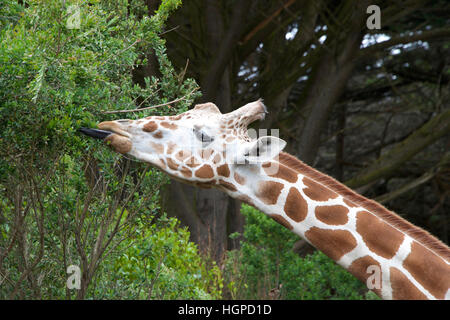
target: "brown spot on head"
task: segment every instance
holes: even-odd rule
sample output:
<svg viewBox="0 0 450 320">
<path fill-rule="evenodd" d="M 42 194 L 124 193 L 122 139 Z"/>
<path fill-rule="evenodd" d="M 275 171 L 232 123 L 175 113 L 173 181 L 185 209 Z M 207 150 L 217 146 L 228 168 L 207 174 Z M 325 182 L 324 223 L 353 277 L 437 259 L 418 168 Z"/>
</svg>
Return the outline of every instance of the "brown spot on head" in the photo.
<svg viewBox="0 0 450 320">
<path fill-rule="evenodd" d="M 154 139 L 155 138 L 160 139 L 164 136 L 163 135 L 161 131 L 159 131 L 153 134 Z"/>
<path fill-rule="evenodd" d="M 150 121 L 146 123 L 143 127 L 143 131 L 147 132 L 151 132 L 155 131 L 158 127 L 158 126 L 155 121 Z"/>
<path fill-rule="evenodd" d="M 161 125 L 162 126 L 169 129 L 174 130 L 178 128 L 178 126 L 176 124 L 163 121 L 163 122 L 160 123 Z"/>
<path fill-rule="evenodd" d="M 165 160 L 161 158 L 159 158 L 157 159 L 155 164 L 160 168 L 165 170 L 167 167 Z"/>
<path fill-rule="evenodd" d="M 303 177 L 303 183 L 307 188 L 303 189 L 303 190 L 306 195 L 307 196 L 313 200 L 318 201 L 326 201 L 330 199 L 338 198 L 338 194 L 307 177 Z"/>
<path fill-rule="evenodd" d="M 287 181 L 293 183 L 297 182 L 298 176 L 298 174 L 293 170 L 284 165 L 280 164 L 278 164 L 278 168 L 274 172 L 273 168 L 271 171 L 272 163 L 270 162 L 266 163 L 265 162 L 262 166 L 265 172 L 270 176 L 282 179 Z"/>
<path fill-rule="evenodd" d="M 396 300 L 427 300 L 427 297 L 411 282 L 409 280 L 401 271 L 394 267 L 390 267 L 390 278 L 392 290 L 392 298 Z"/>
<path fill-rule="evenodd" d="M 291 230 L 293 229 L 293 227 L 285 218 L 280 215 L 276 214 L 273 214 L 269 216 L 274 219 L 277 222 L 288 229 Z"/>
<path fill-rule="evenodd" d="M 186 165 L 192 168 L 196 167 L 200 165 L 200 163 L 196 157 L 192 156 L 190 158 L 185 161 Z"/>
<path fill-rule="evenodd" d="M 346 207 L 339 205 L 335 205 L 331 206 L 320 206 L 316 207 L 315 212 L 316 217 L 323 222 L 330 225 L 342 225 L 347 223 L 348 219 L 347 215 L 349 211 Z"/>
<path fill-rule="evenodd" d="M 184 161 L 184 160 L 192 155 L 190 151 L 186 150 L 181 150 L 179 151 L 175 154 L 175 158 L 181 162 Z"/>
<path fill-rule="evenodd" d="M 244 177 L 240 175 L 236 172 L 235 171 L 234 176 L 235 181 L 241 185 L 244 185 L 246 180 L 245 179 Z"/>
<path fill-rule="evenodd" d="M 341 230 L 328 230 L 315 227 L 311 227 L 305 234 L 308 240 L 319 250 L 335 261 L 339 260 L 342 256 L 354 249 L 357 245 L 357 241 L 349 231 Z"/>
<path fill-rule="evenodd" d="M 359 211 L 356 216 L 356 230 L 362 237 L 364 242 L 371 251 L 387 259 L 391 258 L 395 255 L 405 236 L 401 232 L 374 215 L 366 211 Z"/>
<path fill-rule="evenodd" d="M 167 154 L 172 154 L 172 153 L 175 149 L 176 148 L 176 144 L 175 144 L 172 142 L 168 142 L 167 146 L 168 146 L 167 150 Z"/>
<path fill-rule="evenodd" d="M 202 159 L 207 160 L 211 157 L 214 152 L 214 150 L 209 148 L 205 149 L 202 149 L 199 151 L 198 152 L 199 155 Z"/>
<path fill-rule="evenodd" d="M 187 168 L 186 166 L 182 166 L 180 172 L 181 170 L 182 175 L 187 178 L 191 178 L 192 177 L 192 173 L 191 169 Z"/>
<path fill-rule="evenodd" d="M 284 210 L 287 216 L 297 222 L 301 222 L 306 218 L 308 211 L 308 207 L 307 203 L 300 193 L 295 187 L 291 187 L 288 194 L 284 208 Z"/>
<path fill-rule="evenodd" d="M 180 120 L 183 116 L 183 114 L 178 114 L 180 115 L 173 116 L 169 116 L 168 118 L 173 121 Z"/>
<path fill-rule="evenodd" d="M 407 258 L 404 260 L 403 265 L 420 284 L 438 299 L 444 299 L 448 289 L 450 288 L 450 267 L 444 260 L 416 241 L 413 241 L 411 247 L 411 251 Z"/>
<path fill-rule="evenodd" d="M 369 266 L 377 266 L 380 271 L 380 277 L 382 272 L 381 267 L 378 261 L 369 256 L 365 256 L 360 258 L 353 261 L 347 270 L 358 279 L 365 284 L 367 284 L 367 279 L 374 273 L 369 273 L 368 270 Z M 375 288 L 371 290 L 381 297 L 382 282 L 380 278 L 380 288 Z"/>
<path fill-rule="evenodd" d="M 163 154 L 164 152 L 164 146 L 161 144 L 153 142 L 150 142 L 150 144 L 155 150 L 158 154 Z"/>
<path fill-rule="evenodd" d="M 229 177 L 230 173 L 230 172 L 229 168 L 227 164 L 224 164 L 220 166 L 217 169 L 218 176 L 219 175 L 225 177 Z"/>
<path fill-rule="evenodd" d="M 213 161 L 214 164 L 216 164 L 220 162 L 221 161 L 221 157 L 219 153 L 217 153 L 214 157 L 212 161 Z"/>
<path fill-rule="evenodd" d="M 279 196 L 284 186 L 283 184 L 277 182 L 269 181 L 263 181 L 259 183 L 259 187 L 256 195 L 260 200 L 266 204 L 271 205 L 272 205 L 276 204 Z"/>
<path fill-rule="evenodd" d="M 169 168 L 173 170 L 177 170 L 178 168 L 178 164 L 170 158 L 166 158 L 167 164 Z"/>
<path fill-rule="evenodd" d="M 195 176 L 199 178 L 205 179 L 209 179 L 214 177 L 214 173 L 210 165 L 205 164 L 195 171 Z"/>
<path fill-rule="evenodd" d="M 131 150 L 132 146 L 132 142 L 126 137 L 116 134 L 112 134 L 105 138 L 106 142 L 111 145 L 113 149 L 117 152 L 124 154 L 128 153 Z"/>
</svg>

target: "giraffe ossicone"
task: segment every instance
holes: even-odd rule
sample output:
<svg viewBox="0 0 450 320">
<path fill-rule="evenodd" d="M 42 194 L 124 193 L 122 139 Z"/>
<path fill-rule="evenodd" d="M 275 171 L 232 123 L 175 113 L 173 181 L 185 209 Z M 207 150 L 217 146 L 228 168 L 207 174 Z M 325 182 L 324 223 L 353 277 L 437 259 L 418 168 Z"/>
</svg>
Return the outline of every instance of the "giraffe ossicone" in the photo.
<svg viewBox="0 0 450 320">
<path fill-rule="evenodd" d="M 129 155 L 158 167 L 175 179 L 203 188 L 218 188 L 226 193 L 255 207 L 303 238 L 358 278 L 383 299 L 450 299 L 450 248 L 425 231 L 413 225 L 381 205 L 358 194 L 332 178 L 308 166 L 296 158 L 282 151 L 287 143 L 273 135 L 256 138 L 249 134 L 248 125 L 254 121 L 263 119 L 268 110 L 259 99 L 224 115 L 214 103 L 199 104 L 187 112 L 174 116 L 152 116 L 137 120 L 125 119 L 101 122 L 96 129 L 83 129 L 83 133 L 104 140 L 117 152 Z"/>
</svg>

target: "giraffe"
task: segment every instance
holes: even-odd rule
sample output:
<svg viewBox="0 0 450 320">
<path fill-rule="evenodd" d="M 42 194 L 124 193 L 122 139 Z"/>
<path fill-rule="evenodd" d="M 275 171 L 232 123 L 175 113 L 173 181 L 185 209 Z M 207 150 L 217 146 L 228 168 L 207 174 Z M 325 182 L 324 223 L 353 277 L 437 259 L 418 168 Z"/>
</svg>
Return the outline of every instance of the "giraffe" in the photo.
<svg viewBox="0 0 450 320">
<path fill-rule="evenodd" d="M 82 132 L 93 137 L 102 139 L 117 152 L 132 156 L 139 160 L 150 163 L 175 179 L 202 188 L 217 188 L 263 212 L 325 254 L 364 283 L 382 299 L 450 299 L 450 248 L 424 230 L 414 225 L 377 203 L 358 194 L 333 178 L 314 169 L 288 153 L 283 152 L 286 142 L 274 136 L 251 138 L 247 126 L 257 120 L 263 120 L 267 111 L 261 99 L 245 105 L 229 113 L 223 114 L 214 103 L 197 104 L 193 109 L 175 116 L 152 116 L 137 120 L 124 119 L 98 123 L 98 129 L 83 128 Z"/>
</svg>

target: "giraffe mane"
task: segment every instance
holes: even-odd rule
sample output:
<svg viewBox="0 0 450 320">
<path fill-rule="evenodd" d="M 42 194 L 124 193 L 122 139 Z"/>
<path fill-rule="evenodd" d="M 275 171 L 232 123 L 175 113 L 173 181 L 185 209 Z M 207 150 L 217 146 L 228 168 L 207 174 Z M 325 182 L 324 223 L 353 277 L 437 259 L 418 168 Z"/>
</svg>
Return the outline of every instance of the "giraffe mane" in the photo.
<svg viewBox="0 0 450 320">
<path fill-rule="evenodd" d="M 411 237 L 429 249 L 445 259 L 448 263 L 450 260 L 450 248 L 442 242 L 423 229 L 414 225 L 401 217 L 397 214 L 387 209 L 382 205 L 359 194 L 333 178 L 314 169 L 288 153 L 280 152 L 278 161 L 282 164 L 298 172 L 307 176 L 317 182 L 332 190 L 342 196 L 347 200 L 367 210 L 383 220 Z"/>
</svg>

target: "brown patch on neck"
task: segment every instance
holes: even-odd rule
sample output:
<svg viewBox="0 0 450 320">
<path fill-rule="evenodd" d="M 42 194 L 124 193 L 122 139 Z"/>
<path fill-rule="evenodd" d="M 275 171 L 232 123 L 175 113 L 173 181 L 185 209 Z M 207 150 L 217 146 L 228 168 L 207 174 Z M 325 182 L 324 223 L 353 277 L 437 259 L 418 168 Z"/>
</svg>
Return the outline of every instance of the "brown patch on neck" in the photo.
<svg viewBox="0 0 450 320">
<path fill-rule="evenodd" d="M 382 276 L 382 271 L 381 266 L 378 261 L 369 256 L 365 256 L 360 258 L 353 261 L 347 270 L 358 279 L 362 282 L 367 285 L 367 280 L 373 273 L 367 273 L 369 266 L 377 266 L 380 271 L 380 277 Z M 370 289 L 380 297 L 382 297 L 381 294 L 382 283 L 381 278 L 380 279 L 380 288 Z"/>
<path fill-rule="evenodd" d="M 292 231 L 293 227 L 285 218 L 280 215 L 276 214 L 271 214 L 273 215 L 269 215 L 270 217 L 283 226 Z"/>
<path fill-rule="evenodd" d="M 303 192 L 311 199 L 317 201 L 325 201 L 339 197 L 338 196 L 338 194 L 334 192 L 320 184 L 305 176 L 303 179 L 303 183 L 307 188 L 303 189 Z"/>
<path fill-rule="evenodd" d="M 306 201 L 295 187 L 291 187 L 288 194 L 284 207 L 285 212 L 288 217 L 297 222 L 301 222 L 306 218 L 308 211 L 308 206 Z"/>
<path fill-rule="evenodd" d="M 143 126 L 143 131 L 148 132 L 152 132 L 156 130 L 157 130 L 158 126 L 155 121 L 150 121 Z"/>
<path fill-rule="evenodd" d="M 450 261 L 450 251 L 449 247 L 433 236 L 426 231 L 412 224 L 391 211 L 390 211 L 377 202 L 368 199 L 362 196 L 331 177 L 316 170 L 305 164 L 293 156 L 287 153 L 281 152 L 278 157 L 279 162 L 325 186 L 343 197 L 347 201 L 346 204 L 353 203 L 353 206 L 358 206 L 363 208 L 379 217 L 394 227 L 405 233 L 439 255 L 443 257 L 446 261 Z"/>
<path fill-rule="evenodd" d="M 195 171 L 195 176 L 199 178 L 206 179 L 210 179 L 210 178 L 214 177 L 214 173 L 210 165 L 205 164 Z"/>
<path fill-rule="evenodd" d="M 359 207 L 358 205 L 344 198 L 343 197 L 343 201 L 347 206 L 352 207 Z"/>
<path fill-rule="evenodd" d="M 404 234 L 391 226 L 376 216 L 366 211 L 359 211 L 356 216 L 356 230 L 362 237 L 364 242 L 371 251 L 387 259 L 391 259 L 397 252 L 404 239 Z"/>
<path fill-rule="evenodd" d="M 407 258 L 404 260 L 403 265 L 420 284 L 434 296 L 438 299 L 444 299 L 447 291 L 450 287 L 450 266 L 445 263 L 444 260 L 439 257 L 431 251 L 414 240 L 411 246 L 411 251 Z"/>
<path fill-rule="evenodd" d="M 392 298 L 396 300 L 427 300 L 427 297 L 411 282 L 408 279 L 401 271 L 394 267 L 390 267 L 390 280 L 393 294 Z"/>
<path fill-rule="evenodd" d="M 285 180 L 289 182 L 293 183 L 297 182 L 298 177 L 298 173 L 297 172 L 282 164 L 279 165 L 275 173 L 271 171 L 273 171 L 273 169 L 271 169 L 272 163 L 273 162 L 267 162 L 269 163 L 264 163 L 262 166 L 267 175 L 277 178 Z"/>
<path fill-rule="evenodd" d="M 315 210 L 315 214 L 318 219 L 323 222 L 330 225 L 342 225 L 348 223 L 348 214 L 349 210 L 345 207 L 340 205 L 334 205 L 332 206 L 317 206 Z"/>
<path fill-rule="evenodd" d="M 266 204 L 271 205 L 272 205 L 276 204 L 279 196 L 284 186 L 283 184 L 277 182 L 269 181 L 263 181 L 259 183 L 259 187 L 258 191 L 256 195 L 260 200 Z"/>
<path fill-rule="evenodd" d="M 339 260 L 342 256 L 354 249 L 357 245 L 357 241 L 349 231 L 341 230 L 329 230 L 313 227 L 306 231 L 305 235 L 310 242 L 319 250 L 335 261 Z"/>
</svg>

